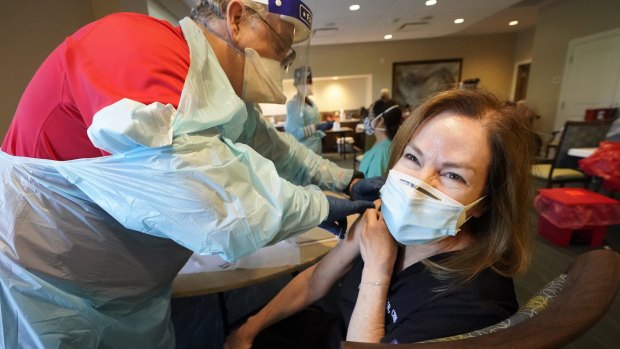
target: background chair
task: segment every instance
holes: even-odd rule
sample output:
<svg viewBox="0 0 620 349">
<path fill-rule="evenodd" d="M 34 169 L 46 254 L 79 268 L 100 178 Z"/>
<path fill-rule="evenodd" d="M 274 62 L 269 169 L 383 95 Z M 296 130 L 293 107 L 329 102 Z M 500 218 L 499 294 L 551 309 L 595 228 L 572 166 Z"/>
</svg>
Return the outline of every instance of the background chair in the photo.
<svg viewBox="0 0 620 349">
<path fill-rule="evenodd" d="M 536 147 L 537 145 L 535 156 L 536 164 L 549 164 L 553 161 L 555 153 L 555 149 L 557 148 L 559 142 L 558 137 L 561 131 L 553 131 L 550 133 L 536 133 Z"/>
<path fill-rule="evenodd" d="M 551 187 L 555 184 L 562 186 L 568 182 L 579 182 L 584 183 L 584 188 L 591 179 L 579 170 L 578 162 L 579 158 L 568 155 L 568 150 L 572 148 L 581 148 L 598 147 L 599 143 L 604 140 L 612 121 L 602 121 L 582 122 L 570 121 L 565 123 L 553 161 L 549 164 L 537 164 L 533 166 L 532 173 L 535 177 L 546 181 L 546 187 Z"/>
<path fill-rule="evenodd" d="M 475 348 L 479 349 L 492 348 L 523 348 L 534 349 L 559 348 L 580 337 L 599 321 L 613 302 L 620 287 L 620 254 L 610 250 L 595 250 L 580 255 L 570 265 L 563 286 L 546 309 L 519 323 L 508 324 L 505 328 L 495 329 L 493 333 L 482 334 L 486 331 L 475 331 L 465 335 L 451 337 L 441 341 L 409 344 L 379 344 L 348 342 L 342 342 L 341 349 L 377 349 L 382 348 L 405 349 L 456 349 Z M 555 281 L 562 282 L 559 278 Z"/>
</svg>

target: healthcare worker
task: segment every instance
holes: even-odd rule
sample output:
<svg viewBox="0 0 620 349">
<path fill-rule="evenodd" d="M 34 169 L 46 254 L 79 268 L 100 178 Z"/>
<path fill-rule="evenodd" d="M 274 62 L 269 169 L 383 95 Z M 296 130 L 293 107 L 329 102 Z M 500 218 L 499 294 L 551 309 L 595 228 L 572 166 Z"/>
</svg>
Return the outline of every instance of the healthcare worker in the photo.
<svg viewBox="0 0 620 349">
<path fill-rule="evenodd" d="M 139 14 L 114 14 L 81 28 L 57 47 L 41 66 L 26 89 L 0 153 L 0 305 L 1 348 L 172 348 L 175 339 L 170 320 L 171 282 L 192 253 L 219 255 L 231 261 L 259 248 L 304 231 L 320 223 L 337 233 L 346 227 L 346 216 L 369 207 L 368 203 L 327 197 L 319 188 L 344 191 L 356 175 L 322 159 L 264 121 L 254 105 L 258 102 L 285 102 L 281 87 L 282 76 L 295 55 L 290 45 L 308 39 L 312 16 L 306 5 L 298 1 L 202 0 L 192 10 L 191 18 L 182 19 L 179 27 Z"/>
<path fill-rule="evenodd" d="M 287 113 L 286 118 L 285 131 L 293 135 L 295 138 L 317 154 L 322 154 L 322 139 L 325 135 L 324 131 L 331 129 L 334 122 L 321 122 L 317 105 L 308 97 L 313 95 L 312 84 L 312 72 L 309 66 L 298 67 L 294 72 L 294 84 L 297 92 L 287 103 Z"/>
<path fill-rule="evenodd" d="M 401 123 L 402 113 L 400 106 L 390 99 L 378 99 L 372 106 L 369 114 L 364 120 L 365 132 L 369 135 L 374 135 L 376 140 L 372 148 L 364 153 L 359 168 L 366 178 L 370 178 L 387 175 L 387 169 L 393 139 Z"/>
</svg>

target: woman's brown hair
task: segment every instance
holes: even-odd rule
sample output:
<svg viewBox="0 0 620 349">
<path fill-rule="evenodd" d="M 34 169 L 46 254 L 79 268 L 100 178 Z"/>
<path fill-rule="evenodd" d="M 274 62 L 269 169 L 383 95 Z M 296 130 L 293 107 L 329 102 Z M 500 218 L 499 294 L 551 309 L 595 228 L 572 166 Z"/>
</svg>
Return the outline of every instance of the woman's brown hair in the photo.
<svg viewBox="0 0 620 349">
<path fill-rule="evenodd" d="M 466 224 L 474 239 L 472 244 L 438 263 L 423 261 L 440 279 L 454 279 L 464 282 L 471 280 L 485 268 L 491 267 L 502 275 L 511 276 L 524 272 L 529 264 L 530 254 L 530 228 L 529 209 L 531 202 L 531 174 L 533 133 L 524 120 L 519 109 L 501 101 L 491 93 L 481 90 L 461 90 L 455 89 L 436 94 L 427 99 L 400 127 L 393 141 L 389 168 L 393 167 L 403 154 L 407 144 L 429 120 L 441 113 L 447 111 L 479 121 L 487 129 L 491 158 L 484 191 L 485 199 L 478 205 L 483 205 L 486 209 L 482 216 L 470 218 Z"/>
</svg>

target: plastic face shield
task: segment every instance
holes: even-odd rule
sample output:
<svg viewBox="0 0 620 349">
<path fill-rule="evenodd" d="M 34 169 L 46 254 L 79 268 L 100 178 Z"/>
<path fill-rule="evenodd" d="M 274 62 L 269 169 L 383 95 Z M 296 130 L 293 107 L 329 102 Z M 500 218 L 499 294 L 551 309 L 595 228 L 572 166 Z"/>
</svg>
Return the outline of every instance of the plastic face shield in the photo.
<svg viewBox="0 0 620 349">
<path fill-rule="evenodd" d="M 303 42 L 309 38 L 312 25 L 312 12 L 307 4 L 299 0 L 253 0 L 254 2 L 266 5 L 269 13 L 279 15 L 281 20 L 291 23 L 295 28 L 295 32 L 293 41 L 295 44 Z"/>
<path fill-rule="evenodd" d="M 253 0 L 254 2 L 262 4 L 266 6 L 269 13 L 276 15 L 283 21 L 292 24 L 294 28 L 293 44 L 286 56 L 281 62 L 282 66 L 287 69 L 295 62 L 307 63 L 307 45 L 308 47 L 312 24 L 312 12 L 307 4 L 299 0 Z M 286 41 L 266 20 L 265 22 L 274 33 L 279 40 Z M 302 52 L 298 52 L 301 47 Z"/>
<path fill-rule="evenodd" d="M 286 73 L 286 79 L 294 79 L 294 73 L 298 68 L 309 66 L 309 50 L 313 16 L 312 9 L 314 4 L 319 2 L 316 0 L 308 0 L 304 1 L 296 0 L 252 0 L 255 2 L 265 5 L 269 13 L 274 15 L 278 15 L 282 21 L 292 24 L 294 28 L 293 45 L 281 63 Z M 302 96 L 301 101 L 305 100 L 306 86 L 308 82 L 305 80 L 299 85 Z M 301 115 L 304 102 L 299 104 L 299 108 L 295 108 L 294 114 Z M 285 93 L 289 99 L 295 94 L 285 88 Z"/>
</svg>

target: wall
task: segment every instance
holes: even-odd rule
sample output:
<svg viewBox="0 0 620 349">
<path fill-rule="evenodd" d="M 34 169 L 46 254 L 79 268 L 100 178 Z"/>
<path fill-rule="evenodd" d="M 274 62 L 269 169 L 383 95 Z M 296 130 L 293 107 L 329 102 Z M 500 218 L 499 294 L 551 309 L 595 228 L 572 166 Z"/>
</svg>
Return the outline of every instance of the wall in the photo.
<svg viewBox="0 0 620 349">
<path fill-rule="evenodd" d="M 310 59 L 314 76 L 329 76 L 371 74 L 373 84 L 372 88 L 373 100 L 378 98 L 380 89 L 385 87 L 392 88 L 392 63 L 410 61 L 459 58 L 463 58 L 462 79 L 479 77 L 481 81 L 480 86 L 489 90 L 505 100 L 509 98 L 512 80 L 516 34 L 497 34 L 495 35 L 467 36 L 416 40 L 378 42 L 370 44 L 357 44 L 312 46 L 310 50 Z"/>
<path fill-rule="evenodd" d="M 0 1 L 0 12 L 2 16 L 0 23 L 0 49 L 2 56 L 0 67 L 0 95 L 2 99 L 0 106 L 0 144 L 3 140 L 22 93 L 37 69 L 50 52 L 68 36 L 80 27 L 92 21 L 109 13 L 119 11 L 132 11 L 146 13 L 146 0 L 94 0 L 90 1 L 78 0 L 29 0 L 9 1 Z"/>
<path fill-rule="evenodd" d="M 99 18 L 103 17 L 108 14 L 115 12 L 134 12 L 148 14 L 146 0 L 90 0 L 93 10 L 94 18 Z"/>
<path fill-rule="evenodd" d="M 528 61 L 532 59 L 532 51 L 535 32 L 535 27 L 527 30 L 517 33 L 517 37 L 516 42 L 514 59 L 516 64 L 518 62 Z"/>
<path fill-rule="evenodd" d="M 355 76 L 341 76 L 336 80 L 326 77 L 323 78 L 319 77 L 313 78 L 313 94 L 311 98 L 316 104 L 320 112 L 340 112 L 341 110 L 350 111 L 359 111 L 362 106 L 369 106 L 372 102 L 371 94 L 372 78 L 370 75 L 357 75 Z M 277 121 L 280 121 L 280 115 L 284 120 L 286 113 L 286 105 L 268 104 L 260 104 L 264 115 L 267 116 L 276 116 Z M 298 93 L 292 79 L 284 79 L 283 86 L 284 93 L 288 101 Z"/>
<path fill-rule="evenodd" d="M 93 20 L 93 14 L 91 4 L 82 0 L 42 1 L 30 0 L 21 1 L 1 1 L 0 6 L 2 17 L 0 24 L 0 49 L 2 53 L 2 63 L 0 67 L 0 95 L 2 99 L 0 106 L 0 141 L 3 140 L 22 93 L 35 71 L 45 58 L 65 37 L 76 29 Z"/>
<path fill-rule="evenodd" d="M 179 20 L 177 16 L 164 6 L 158 1 L 154 0 L 147 0 L 146 2 L 148 14 L 153 17 L 165 20 L 169 22 L 174 25 L 179 25 Z"/>
<path fill-rule="evenodd" d="M 620 0 L 561 0 L 541 8 L 538 15 L 538 21 L 534 37 L 531 72 L 528 87 L 528 103 L 543 117 L 538 122 L 537 128 L 544 132 L 552 131 L 557 108 L 561 84 L 568 47 L 571 40 L 620 27 L 619 17 L 620 11 Z"/>
</svg>

